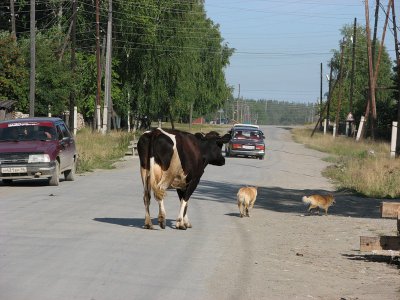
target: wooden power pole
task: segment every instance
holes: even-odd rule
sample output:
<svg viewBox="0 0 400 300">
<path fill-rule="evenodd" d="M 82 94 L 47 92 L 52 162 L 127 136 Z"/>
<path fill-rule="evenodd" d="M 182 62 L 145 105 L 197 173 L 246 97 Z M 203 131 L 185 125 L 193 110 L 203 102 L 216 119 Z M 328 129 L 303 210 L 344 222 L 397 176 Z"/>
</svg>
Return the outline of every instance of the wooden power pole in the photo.
<svg viewBox="0 0 400 300">
<path fill-rule="evenodd" d="M 99 19 L 99 0 L 96 0 L 96 54 L 97 76 L 97 84 L 96 103 L 96 107 L 94 111 L 94 125 L 98 132 L 99 130 L 100 132 L 101 119 L 99 111 L 98 111 L 100 106 L 101 88 L 101 72 L 100 51 L 100 40 Z"/>
<path fill-rule="evenodd" d="M 349 105 L 349 109 L 351 113 L 354 113 L 353 108 L 354 89 L 355 69 L 355 52 L 356 44 L 357 24 L 357 18 L 355 18 L 354 21 L 353 35 L 352 42 L 352 62 L 351 77 L 350 96 Z"/>
<path fill-rule="evenodd" d="M 108 0 L 109 2 L 108 16 L 107 31 L 107 36 L 106 55 L 105 78 L 105 86 L 103 116 L 103 123 L 102 134 L 106 133 L 108 128 L 108 111 L 111 101 L 111 63 L 112 57 L 111 59 L 112 43 L 112 0 Z"/>
<path fill-rule="evenodd" d="M 35 76 L 36 72 L 35 67 L 36 54 L 35 27 L 35 0 L 30 0 L 30 85 L 29 100 L 30 98 L 29 113 L 30 117 L 34 117 L 35 105 Z"/>
<path fill-rule="evenodd" d="M 15 16 L 14 1 L 16 0 L 10 0 L 10 5 L 11 21 L 11 34 L 14 38 L 16 41 L 16 29 Z"/>
<path fill-rule="evenodd" d="M 393 29 L 395 45 L 396 58 L 397 74 L 397 90 L 398 94 L 397 95 L 398 99 L 397 108 L 397 121 L 399 125 L 400 123 L 400 54 L 399 43 L 397 33 L 397 29 L 396 16 L 395 9 L 394 0 L 392 0 L 392 15 Z M 400 154 L 400 130 L 397 130 L 397 143 L 396 152 L 399 156 Z"/>
<path fill-rule="evenodd" d="M 345 42 L 344 37 L 341 43 L 341 53 L 340 57 L 339 76 L 338 80 L 339 84 L 339 88 L 338 103 L 336 116 L 335 121 L 336 130 L 335 135 L 338 133 L 339 129 L 339 121 L 341 109 L 341 104 L 343 76 L 343 64 L 344 48 Z"/>
<path fill-rule="evenodd" d="M 72 72 L 74 79 L 75 77 L 74 72 L 75 74 L 76 61 L 75 57 L 76 39 L 76 20 L 77 4 L 77 0 L 73 0 L 72 7 L 72 17 L 71 38 L 71 74 Z M 75 96 L 75 86 L 73 86 L 71 91 L 70 92 L 69 114 L 69 127 L 74 130 L 74 116 Z"/>
</svg>

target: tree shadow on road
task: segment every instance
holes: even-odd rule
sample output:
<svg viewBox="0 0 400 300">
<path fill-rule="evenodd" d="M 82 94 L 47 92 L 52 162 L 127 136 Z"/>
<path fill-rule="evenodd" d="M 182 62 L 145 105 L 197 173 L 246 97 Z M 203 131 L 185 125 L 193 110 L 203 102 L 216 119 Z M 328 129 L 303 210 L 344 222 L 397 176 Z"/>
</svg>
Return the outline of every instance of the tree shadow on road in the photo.
<svg viewBox="0 0 400 300">
<path fill-rule="evenodd" d="M 255 208 L 284 213 L 299 214 L 305 214 L 307 211 L 307 207 L 301 200 L 304 195 L 319 194 L 328 194 L 332 192 L 325 190 L 314 190 L 306 189 L 302 190 L 277 187 L 260 187 L 258 189 L 258 196 L 255 204 Z M 381 218 L 380 213 L 380 205 L 382 201 L 389 202 L 395 202 L 399 200 L 386 200 L 370 198 L 365 198 L 354 195 L 350 193 L 340 192 L 333 192 L 335 196 L 336 201 L 336 205 L 329 208 L 328 214 L 333 215 L 346 217 L 369 218 Z M 236 196 L 237 192 L 243 185 L 234 184 L 223 182 L 214 182 L 205 180 L 201 180 L 193 196 L 197 199 L 202 200 L 225 202 L 230 202 L 236 204 Z"/>
</svg>

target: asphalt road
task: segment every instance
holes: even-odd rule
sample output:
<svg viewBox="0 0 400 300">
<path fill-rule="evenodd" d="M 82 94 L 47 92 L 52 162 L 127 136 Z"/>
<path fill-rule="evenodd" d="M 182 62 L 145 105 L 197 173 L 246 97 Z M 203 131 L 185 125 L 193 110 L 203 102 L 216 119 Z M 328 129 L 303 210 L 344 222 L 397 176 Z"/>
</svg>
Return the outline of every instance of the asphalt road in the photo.
<svg viewBox="0 0 400 300">
<path fill-rule="evenodd" d="M 342 253 L 352 253 L 357 246 L 359 235 L 363 233 L 362 227 L 371 220 L 353 213 L 355 223 L 348 224 L 348 216 L 332 211 L 332 217 L 303 217 L 305 208 L 301 201 L 301 196 L 313 192 L 327 192 L 333 190 L 332 185 L 319 173 L 327 164 L 321 160 L 324 155 L 292 142 L 288 128 L 262 127 L 266 135 L 267 155 L 265 160 L 238 158 L 228 158 L 224 167 L 208 166 L 196 191 L 189 202 L 189 215 L 193 228 L 183 231 L 174 228 L 179 206 L 175 190 L 169 190 L 166 199 L 167 227 L 163 231 L 157 224 L 158 205 L 152 198 L 151 211 L 155 230 L 143 230 L 144 210 L 138 158 L 127 157 L 113 170 L 102 170 L 78 176 L 75 182 L 62 181 L 58 187 L 50 187 L 37 182 L 20 182 L 12 186 L 0 186 L 0 299 L 10 300 L 129 299 L 339 299 L 377 299 L 377 288 L 389 280 L 397 285 L 380 295 L 379 299 L 391 299 L 398 292 L 398 271 L 384 264 L 365 267 L 368 262 L 348 260 Z M 240 219 L 235 197 L 238 189 L 245 185 L 258 185 L 260 189 L 256 205 L 249 218 Z M 385 231 L 392 224 L 378 222 L 374 214 L 374 228 Z M 320 226 L 339 226 L 332 231 L 323 233 Z M 347 232 L 358 229 L 351 237 Z M 363 268 L 369 270 L 361 275 Z"/>
</svg>

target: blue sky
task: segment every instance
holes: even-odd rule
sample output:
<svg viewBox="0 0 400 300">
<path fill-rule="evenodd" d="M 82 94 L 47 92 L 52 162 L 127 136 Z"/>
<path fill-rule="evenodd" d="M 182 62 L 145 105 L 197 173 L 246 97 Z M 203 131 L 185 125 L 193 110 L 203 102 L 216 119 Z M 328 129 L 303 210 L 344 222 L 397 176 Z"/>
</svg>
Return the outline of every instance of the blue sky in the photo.
<svg viewBox="0 0 400 300">
<path fill-rule="evenodd" d="M 332 56 L 331 49 L 339 49 L 339 43 L 341 39 L 340 30 L 345 24 L 353 24 L 355 17 L 358 23 L 365 26 L 365 2 L 357 0 L 205 0 L 205 7 L 209 18 L 219 25 L 222 36 L 229 46 L 237 50 L 230 60 L 230 65 L 225 72 L 227 82 L 235 88 L 234 97 L 238 96 L 240 83 L 240 96 L 249 99 L 273 99 L 294 102 L 317 102 L 320 94 L 320 63 L 323 62 L 323 74 L 329 74 L 327 63 Z M 385 43 L 390 54 L 395 59 L 393 32 L 388 30 L 386 34 Z M 378 38 L 381 39 L 384 20 L 384 12 L 380 9 L 378 32 Z M 373 26 L 375 1 L 369 0 L 371 28 Z M 400 1 L 396 0 L 395 5 L 397 21 L 400 17 Z M 324 75 L 323 86 L 323 95 L 328 91 L 328 84 Z M 388 0 L 380 0 L 386 10 Z"/>
</svg>

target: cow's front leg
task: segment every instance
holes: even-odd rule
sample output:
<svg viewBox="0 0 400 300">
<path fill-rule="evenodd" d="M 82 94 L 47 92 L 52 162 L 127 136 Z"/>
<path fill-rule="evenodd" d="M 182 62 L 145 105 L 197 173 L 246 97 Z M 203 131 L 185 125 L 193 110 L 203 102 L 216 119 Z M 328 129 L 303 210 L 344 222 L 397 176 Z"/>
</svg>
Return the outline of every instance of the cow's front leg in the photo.
<svg viewBox="0 0 400 300">
<path fill-rule="evenodd" d="M 189 220 L 187 212 L 188 207 L 188 203 L 187 203 L 185 208 L 184 211 L 183 220 L 184 224 L 186 227 L 187 228 L 192 228 L 192 226 Z"/>
<path fill-rule="evenodd" d="M 186 209 L 187 205 L 187 201 L 186 201 L 183 199 L 181 199 L 180 206 L 179 214 L 178 217 L 176 221 L 176 228 L 179 229 L 186 230 L 187 228 L 187 226 L 185 224 L 184 217 L 184 213 Z"/>
<path fill-rule="evenodd" d="M 166 214 L 163 199 L 157 199 L 159 206 L 158 222 L 160 227 L 163 229 L 165 229 L 166 223 Z"/>
<path fill-rule="evenodd" d="M 189 220 L 187 212 L 188 207 L 188 203 L 186 203 L 186 205 L 184 209 L 183 216 L 183 223 L 186 228 L 192 228 L 192 226 Z M 186 192 L 185 190 L 177 189 L 177 192 L 181 203 L 184 198 Z M 175 228 L 179 228 L 178 226 Z M 179 216 L 178 217 L 179 219 Z"/>
</svg>

